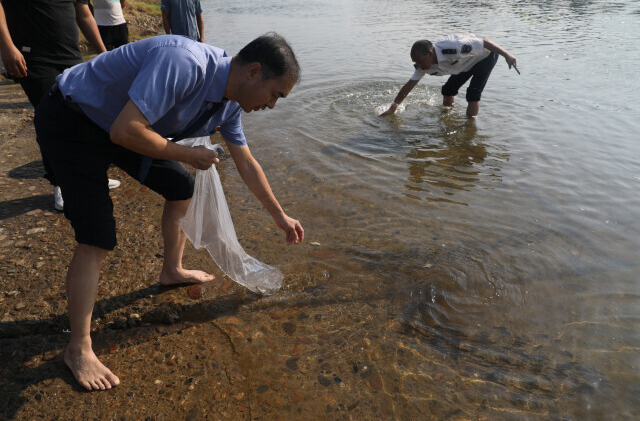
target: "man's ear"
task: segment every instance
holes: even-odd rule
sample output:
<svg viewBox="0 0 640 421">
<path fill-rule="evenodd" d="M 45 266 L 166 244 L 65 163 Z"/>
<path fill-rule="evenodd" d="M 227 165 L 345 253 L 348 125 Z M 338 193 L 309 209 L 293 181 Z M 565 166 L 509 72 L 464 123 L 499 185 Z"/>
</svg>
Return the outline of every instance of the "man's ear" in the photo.
<svg viewBox="0 0 640 421">
<path fill-rule="evenodd" d="M 262 76 L 262 71 L 261 64 L 258 62 L 252 62 L 247 68 L 247 75 L 249 79 L 254 79 L 263 77 Z"/>
</svg>

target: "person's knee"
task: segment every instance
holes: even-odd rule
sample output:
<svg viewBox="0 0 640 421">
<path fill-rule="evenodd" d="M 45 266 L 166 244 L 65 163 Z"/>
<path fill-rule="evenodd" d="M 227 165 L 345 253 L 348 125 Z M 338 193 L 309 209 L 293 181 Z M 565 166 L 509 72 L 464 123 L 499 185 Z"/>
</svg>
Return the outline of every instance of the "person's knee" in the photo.
<svg viewBox="0 0 640 421">
<path fill-rule="evenodd" d="M 85 220 L 81 222 L 75 222 L 72 220 L 75 232 L 75 238 L 78 244 L 96 247 L 108 251 L 112 251 L 117 244 L 115 222 L 115 220 L 112 216 L 99 223 L 94 221 Z"/>
<path fill-rule="evenodd" d="M 78 243 L 75 252 L 82 255 L 85 259 L 90 256 L 90 257 L 99 262 L 103 261 L 106 257 L 110 250 L 106 249 L 102 247 L 83 243 Z"/>
<path fill-rule="evenodd" d="M 195 180 L 177 161 L 163 160 L 154 160 L 154 163 L 149 172 L 143 184 L 162 196 L 166 201 L 176 201 L 189 200 L 193 195 Z"/>
<path fill-rule="evenodd" d="M 182 174 L 176 174 L 167 185 L 165 190 L 162 192 L 162 196 L 169 202 L 189 201 L 193 195 L 194 189 L 194 180 L 192 176 L 186 172 Z"/>
<path fill-rule="evenodd" d="M 178 215 L 179 218 L 182 218 L 186 213 L 188 208 L 191 201 L 190 198 L 186 200 L 167 200 L 165 203 L 165 209 L 172 215 Z"/>
</svg>

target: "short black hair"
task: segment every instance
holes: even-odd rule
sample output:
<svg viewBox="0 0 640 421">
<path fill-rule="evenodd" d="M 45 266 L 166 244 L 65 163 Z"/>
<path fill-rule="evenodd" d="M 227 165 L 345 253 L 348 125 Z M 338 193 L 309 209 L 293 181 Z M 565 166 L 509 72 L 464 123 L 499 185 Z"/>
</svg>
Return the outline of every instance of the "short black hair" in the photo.
<svg viewBox="0 0 640 421">
<path fill-rule="evenodd" d="M 291 47 L 283 37 L 274 32 L 270 32 L 255 39 L 240 50 L 236 57 L 241 63 L 248 64 L 256 62 L 261 63 L 263 74 L 263 79 L 276 78 L 286 75 L 291 76 L 298 83 L 300 80 L 300 68 L 294 53 Z"/>
<path fill-rule="evenodd" d="M 411 49 L 411 53 L 410 53 L 412 57 L 417 53 L 424 55 L 428 54 L 431 49 L 433 48 L 433 44 L 430 41 L 426 40 L 419 40 L 414 43 Z"/>
</svg>

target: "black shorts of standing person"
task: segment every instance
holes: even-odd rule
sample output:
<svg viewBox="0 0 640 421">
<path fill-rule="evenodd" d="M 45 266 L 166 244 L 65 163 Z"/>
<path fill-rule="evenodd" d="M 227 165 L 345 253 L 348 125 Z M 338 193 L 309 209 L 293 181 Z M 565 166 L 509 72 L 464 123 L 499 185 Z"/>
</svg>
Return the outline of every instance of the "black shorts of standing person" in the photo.
<svg viewBox="0 0 640 421">
<path fill-rule="evenodd" d="M 128 43 L 129 41 L 128 27 L 127 23 L 123 23 L 123 24 L 111 26 L 106 26 L 98 25 L 99 32 L 107 50 L 112 50 Z"/>
</svg>

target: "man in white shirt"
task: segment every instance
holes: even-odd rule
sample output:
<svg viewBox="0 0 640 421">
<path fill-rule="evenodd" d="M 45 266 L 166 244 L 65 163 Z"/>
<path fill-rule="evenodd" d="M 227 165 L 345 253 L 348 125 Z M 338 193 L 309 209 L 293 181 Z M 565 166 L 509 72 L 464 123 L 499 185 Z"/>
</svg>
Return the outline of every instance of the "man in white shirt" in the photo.
<svg viewBox="0 0 640 421">
<path fill-rule="evenodd" d="M 125 0 L 93 0 L 93 9 L 94 17 L 96 22 L 102 39 L 105 46 L 109 51 L 128 43 L 128 27 L 123 14 L 123 10 L 126 4 Z"/>
<path fill-rule="evenodd" d="M 442 88 L 443 106 L 452 106 L 459 89 L 467 80 L 471 79 L 466 95 L 468 105 L 466 114 L 470 118 L 477 116 L 479 109 L 479 102 L 484 88 L 499 55 L 504 57 L 509 67 L 516 67 L 516 60 L 514 56 L 487 38 L 473 34 L 462 35 L 456 34 L 439 41 L 434 46 L 430 41 L 424 40 L 416 41 L 413 45 L 411 51 L 411 58 L 414 63 L 415 71 L 408 82 L 404 85 L 387 111 L 383 112 L 380 116 L 386 116 L 395 113 L 399 105 L 417 84 L 420 79 L 426 74 L 439 76 L 444 75 L 451 75 Z"/>
</svg>

